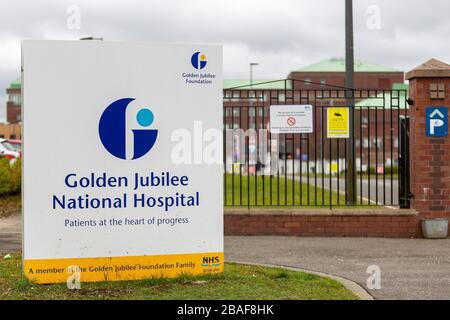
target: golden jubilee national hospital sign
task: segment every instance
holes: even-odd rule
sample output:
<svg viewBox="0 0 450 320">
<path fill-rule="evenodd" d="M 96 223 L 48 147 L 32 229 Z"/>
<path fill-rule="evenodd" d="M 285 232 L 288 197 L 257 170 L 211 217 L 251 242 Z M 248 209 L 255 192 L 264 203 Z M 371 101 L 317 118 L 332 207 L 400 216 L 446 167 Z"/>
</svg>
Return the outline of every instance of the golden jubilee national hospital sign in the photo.
<svg viewBox="0 0 450 320">
<path fill-rule="evenodd" d="M 203 131 L 222 129 L 222 48 L 218 46 L 183 45 L 82 41 L 25 41 L 22 45 L 23 55 L 24 121 L 23 246 L 23 271 L 29 279 L 38 283 L 66 282 L 73 270 L 79 271 L 82 281 L 132 280 L 153 277 L 174 277 L 180 274 L 197 274 L 223 271 L 223 254 L 222 147 L 220 134 L 216 149 L 218 162 L 207 161 L 196 154 L 196 161 L 175 162 L 174 145 L 193 132 L 194 122 L 201 121 Z M 42 142 L 52 136 L 58 131 L 50 149 L 42 149 Z"/>
</svg>

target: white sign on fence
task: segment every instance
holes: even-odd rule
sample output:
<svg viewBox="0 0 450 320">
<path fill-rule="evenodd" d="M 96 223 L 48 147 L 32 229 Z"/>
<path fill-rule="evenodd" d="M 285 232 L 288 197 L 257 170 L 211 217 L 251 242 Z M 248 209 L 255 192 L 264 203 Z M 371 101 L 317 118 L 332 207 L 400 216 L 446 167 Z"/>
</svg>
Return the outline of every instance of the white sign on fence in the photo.
<svg viewBox="0 0 450 320">
<path fill-rule="evenodd" d="M 270 108 L 270 131 L 275 134 L 292 133 L 313 133 L 313 105 L 271 105 Z"/>
<path fill-rule="evenodd" d="M 24 181 L 23 190 L 24 234 L 23 255 L 25 276 L 39 283 L 66 282 L 71 267 L 81 271 L 81 281 L 127 280 L 153 277 L 173 277 L 181 273 L 219 272 L 223 270 L 223 239 L 222 164 L 202 161 L 201 147 L 215 136 L 206 134 L 207 130 L 222 131 L 222 50 L 219 46 L 100 42 L 94 41 L 25 41 L 23 45 L 24 131 Z M 174 162 L 174 147 L 184 138 L 197 143 L 193 163 Z M 217 157 L 221 159 L 222 144 L 217 142 Z"/>
</svg>

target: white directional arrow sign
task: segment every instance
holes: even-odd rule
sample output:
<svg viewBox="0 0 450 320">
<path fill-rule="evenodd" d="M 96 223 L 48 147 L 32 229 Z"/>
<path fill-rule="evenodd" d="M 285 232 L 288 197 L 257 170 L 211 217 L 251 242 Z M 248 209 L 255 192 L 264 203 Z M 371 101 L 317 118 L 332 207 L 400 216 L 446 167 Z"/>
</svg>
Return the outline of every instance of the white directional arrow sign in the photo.
<svg viewBox="0 0 450 320">
<path fill-rule="evenodd" d="M 448 136 L 448 107 L 426 107 L 426 135 L 429 137 L 444 137 Z"/>
<path fill-rule="evenodd" d="M 442 119 L 444 118 L 444 115 L 437 109 L 436 109 L 430 114 L 430 118 L 435 118 L 436 114 L 437 115 Z"/>
</svg>

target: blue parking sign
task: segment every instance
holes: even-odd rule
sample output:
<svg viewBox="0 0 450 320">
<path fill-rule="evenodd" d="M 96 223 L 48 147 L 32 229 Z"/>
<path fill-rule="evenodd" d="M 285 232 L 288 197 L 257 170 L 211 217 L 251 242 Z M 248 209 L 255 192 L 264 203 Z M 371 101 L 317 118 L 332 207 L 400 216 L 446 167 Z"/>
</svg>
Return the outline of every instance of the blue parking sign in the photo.
<svg viewBox="0 0 450 320">
<path fill-rule="evenodd" d="M 444 137 L 448 136 L 448 107 L 426 107 L 426 137 Z"/>
</svg>

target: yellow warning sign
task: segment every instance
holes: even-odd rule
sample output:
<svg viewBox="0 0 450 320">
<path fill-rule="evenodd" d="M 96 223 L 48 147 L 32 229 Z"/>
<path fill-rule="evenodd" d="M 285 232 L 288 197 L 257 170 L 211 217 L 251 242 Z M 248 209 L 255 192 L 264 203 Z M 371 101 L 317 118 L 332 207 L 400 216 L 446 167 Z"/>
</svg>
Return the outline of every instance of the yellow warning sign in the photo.
<svg viewBox="0 0 450 320">
<path fill-rule="evenodd" d="M 330 170 L 332 175 L 334 175 L 338 173 L 338 164 L 336 162 L 332 162 L 330 166 Z"/>
<path fill-rule="evenodd" d="M 327 108 L 327 138 L 349 138 L 349 108 L 345 107 L 338 108 Z"/>
</svg>

